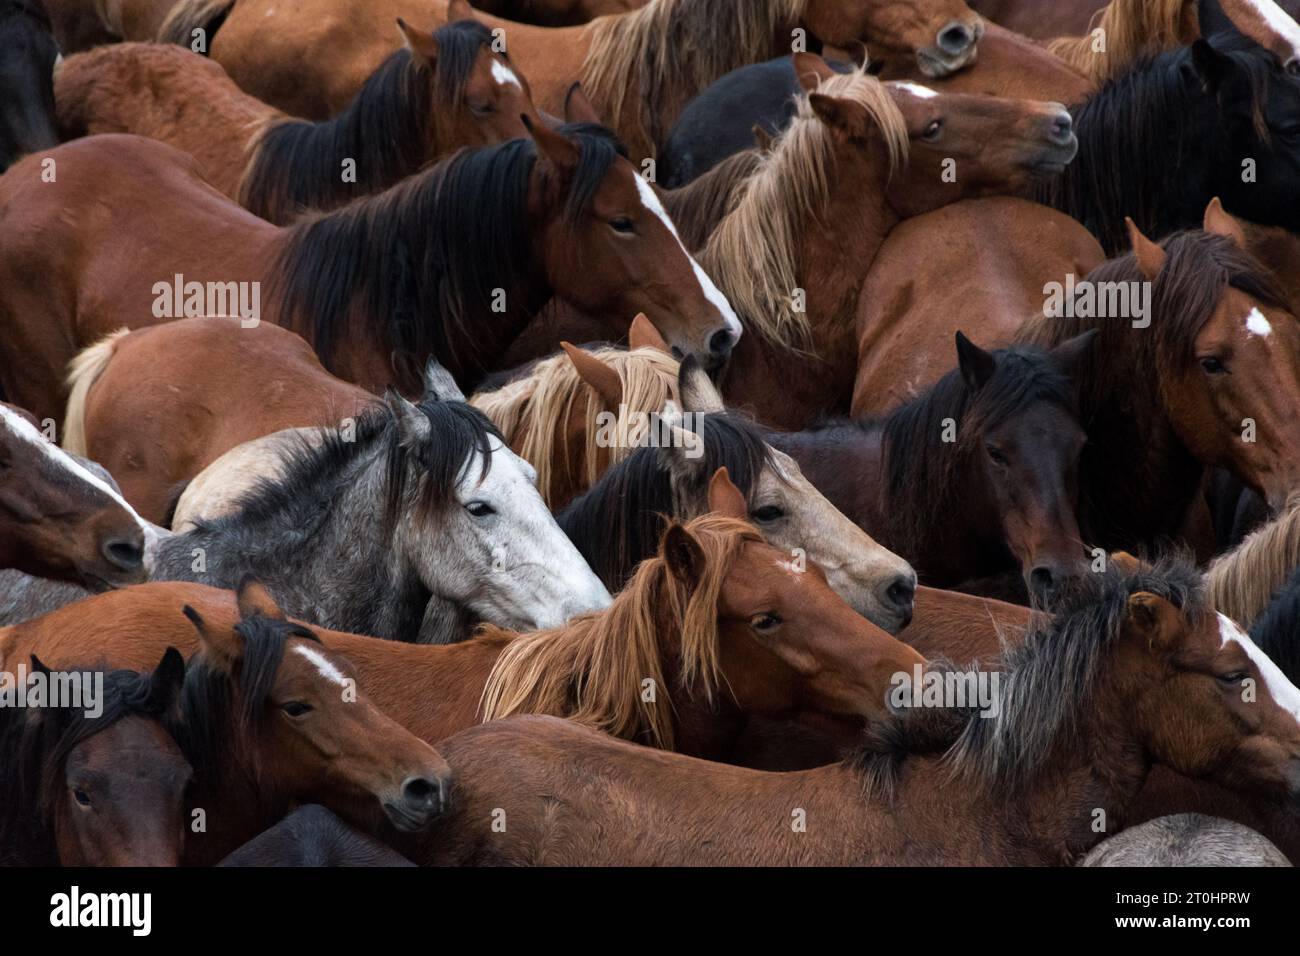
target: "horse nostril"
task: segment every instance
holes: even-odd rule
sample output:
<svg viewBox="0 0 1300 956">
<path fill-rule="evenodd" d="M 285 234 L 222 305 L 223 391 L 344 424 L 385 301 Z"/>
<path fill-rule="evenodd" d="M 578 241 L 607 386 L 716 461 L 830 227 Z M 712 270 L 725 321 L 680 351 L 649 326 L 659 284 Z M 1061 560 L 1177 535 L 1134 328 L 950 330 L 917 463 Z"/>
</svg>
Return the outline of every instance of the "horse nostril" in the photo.
<svg viewBox="0 0 1300 956">
<path fill-rule="evenodd" d="M 1052 596 L 1056 588 L 1056 579 L 1051 568 L 1047 566 L 1039 566 L 1032 569 L 1029 576 L 1029 584 L 1031 592 L 1036 596 L 1046 600 Z"/>
<path fill-rule="evenodd" d="M 717 359 L 725 358 L 731 350 L 734 340 L 730 330 L 722 329 L 711 335 L 708 343 L 710 355 Z"/>
<path fill-rule="evenodd" d="M 136 571 L 142 569 L 144 562 L 144 551 L 142 543 L 127 539 L 108 539 L 101 548 L 104 556 L 111 564 L 124 571 Z"/>
<path fill-rule="evenodd" d="M 974 42 L 974 36 L 971 30 L 965 25 L 958 22 L 953 22 L 947 26 L 938 34 L 937 41 L 939 48 L 950 55 L 956 56 L 966 52 Z"/>
<path fill-rule="evenodd" d="M 1052 119 L 1050 127 L 1050 135 L 1053 142 L 1063 145 L 1068 144 L 1073 136 L 1073 125 L 1072 116 L 1067 112 L 1062 112 Z"/>
<path fill-rule="evenodd" d="M 403 782 L 402 789 L 402 796 L 405 803 L 412 809 L 424 813 L 433 812 L 439 805 L 441 793 L 441 786 L 438 781 L 422 777 L 412 777 Z"/>
<path fill-rule="evenodd" d="M 886 601 L 891 607 L 900 612 L 910 616 L 914 600 L 915 592 L 914 583 L 910 576 L 900 575 L 891 582 L 885 592 Z"/>
</svg>

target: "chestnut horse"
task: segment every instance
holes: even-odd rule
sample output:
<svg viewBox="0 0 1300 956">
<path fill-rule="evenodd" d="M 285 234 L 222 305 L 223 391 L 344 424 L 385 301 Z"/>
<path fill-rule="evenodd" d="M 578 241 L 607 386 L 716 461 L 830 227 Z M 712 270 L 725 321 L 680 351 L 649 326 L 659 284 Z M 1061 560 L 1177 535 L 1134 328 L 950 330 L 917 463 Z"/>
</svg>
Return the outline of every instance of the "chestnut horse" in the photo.
<svg viewBox="0 0 1300 956">
<path fill-rule="evenodd" d="M 1224 467 L 1279 509 L 1300 478 L 1300 424 L 1291 407 L 1300 390 L 1300 326 L 1260 266 L 1238 245 L 1232 225 L 1220 219 L 1213 204 L 1204 217 L 1205 230 L 1179 232 L 1158 246 L 1129 223 L 1135 252 L 1106 263 L 1088 275 L 1080 297 L 1089 290 L 1114 304 L 1087 310 L 1071 302 L 1027 323 L 1017 338 L 1048 347 L 1093 328 L 1099 331 L 1091 354 L 1078 367 L 1080 414 L 1089 434 L 1080 465 L 1080 524 L 1087 542 L 1107 549 L 1150 550 L 1183 531 L 1198 501 L 1206 467 Z M 1107 290 L 1129 290 L 1130 308 Z"/>
<path fill-rule="evenodd" d="M 19 157 L 54 147 L 60 142 L 55 123 L 55 104 L 52 77 L 60 51 L 50 32 L 50 24 L 41 0 L 0 0 L 0 174 L 10 167 Z"/>
<path fill-rule="evenodd" d="M 304 334 L 330 370 L 360 384 L 417 390 L 423 361 L 435 354 L 466 388 L 482 375 L 552 293 L 612 323 L 610 339 L 622 338 L 632 316 L 643 311 L 682 354 L 699 352 L 711 365 L 725 359 L 741 330 L 726 300 L 681 246 L 658 202 L 606 131 L 585 125 L 556 132 L 537 125 L 529 138 L 460 153 L 385 192 L 292 227 L 275 228 L 220 196 L 197 175 L 193 163 L 169 145 L 116 133 L 75 140 L 49 152 L 57 164 L 57 182 L 42 182 L 40 162 L 28 157 L 0 180 L 0 316 L 6 324 L 0 381 L 8 395 L 43 417 L 58 417 L 64 370 L 76 351 L 112 332 L 193 314 L 239 313 L 242 327 L 264 316 Z M 64 216 L 65 208 L 101 210 L 103 215 Z M 148 218 L 127 214 L 148 207 Z"/>
<path fill-rule="evenodd" d="M 47 438 L 25 412 L 0 402 L 0 568 L 13 568 L 38 577 L 74 582 L 94 591 L 145 581 L 155 560 L 158 533 L 126 503 L 112 479 L 93 463 L 67 453 Z"/>
<path fill-rule="evenodd" d="M 1090 351 L 1095 332 L 1059 344 L 1049 352 L 1022 348 L 987 352 L 956 333 L 958 366 L 926 392 L 879 420 L 834 422 L 805 432 L 773 435 L 771 441 L 798 460 L 813 483 L 856 523 L 913 564 L 923 582 L 936 587 L 952 587 L 1013 572 L 1023 577 L 1023 589 L 1013 586 L 1009 595 L 1047 604 L 1079 575 L 1087 573 L 1086 550 L 1077 523 L 1079 458 L 1085 439 L 1077 409 L 1075 375 Z"/>
<path fill-rule="evenodd" d="M 732 301 L 750 332 L 738 346 L 722 380 L 728 403 L 751 410 L 763 423 L 797 429 L 825 414 L 847 411 L 856 366 L 851 317 L 864 276 L 885 236 L 899 221 L 969 196 L 1013 190 L 1071 160 L 1075 143 L 1063 108 L 1058 105 L 936 95 L 915 85 L 883 85 L 860 70 L 836 75 L 820 58 L 801 54 L 795 58 L 806 93 L 800 98 L 798 118 L 740 190 L 738 198 L 699 254 L 701 263 Z M 955 183 L 943 171 L 954 161 L 958 172 Z"/>
<path fill-rule="evenodd" d="M 151 674 L 128 670 L 100 671 L 64 665 L 54 674 L 33 654 L 22 671 L 18 661 L 7 662 L 6 694 L 16 693 L 14 670 L 30 694 L 52 695 L 57 687 L 82 688 L 83 701 L 45 699 L 41 705 L 0 707 L 0 866 L 175 866 L 180 862 L 184 832 L 184 799 L 192 771 L 168 730 L 168 716 L 178 704 L 185 672 L 184 659 L 169 646 Z"/>
<path fill-rule="evenodd" d="M 656 555 L 645 562 L 608 610 L 578 619 L 563 628 L 520 635 L 492 629 L 469 641 L 445 647 L 407 645 L 332 631 L 318 632 L 326 648 L 354 662 L 359 685 L 383 711 L 423 739 L 434 742 L 480 721 L 484 702 L 495 710 L 515 712 L 533 709 L 575 717 L 632 739 L 702 755 L 722 754 L 750 712 L 780 716 L 815 711 L 851 720 L 876 719 L 884 713 L 883 675 L 924 662 L 919 655 L 853 613 L 829 588 L 819 567 L 793 572 L 786 554 L 762 542 L 752 526 L 735 517 L 745 506 L 726 478 L 714 478 L 713 497 L 722 511 L 670 526 Z M 177 617 L 180 604 L 189 603 L 214 627 L 228 627 L 235 616 L 231 594 L 195 584 L 155 583 L 92 598 L 0 632 L 0 663 L 35 651 L 55 661 L 76 653 L 88 632 L 107 659 L 126 662 L 153 655 L 159 641 L 192 651 L 195 637 Z"/>
<path fill-rule="evenodd" d="M 501 32 L 508 56 L 531 78 L 538 107 L 560 116 L 571 85 L 580 81 L 608 124 L 616 131 L 637 163 L 650 156 L 684 103 L 711 82 L 737 67 L 790 52 L 801 29 L 819 41 L 842 46 L 863 41 L 875 49 L 901 51 L 931 77 L 958 70 L 974 59 L 983 24 L 961 0 L 749 0 L 739 8 L 732 0 L 653 0 L 641 9 L 574 27 L 549 29 L 482 15 L 486 25 Z M 219 28 L 207 43 L 212 55 L 244 90 L 292 114 L 320 120 L 340 112 L 366 78 L 396 47 L 390 24 L 397 15 L 425 30 L 447 10 L 446 0 L 393 0 L 378 6 L 371 0 L 325 0 L 289 6 L 266 0 L 181 0 L 159 38 L 191 47 L 196 31 L 219 19 Z"/>
<path fill-rule="evenodd" d="M 64 138 L 99 133 L 135 133 L 170 143 L 198 159 L 205 179 L 261 218 L 283 226 L 306 210 L 335 208 L 361 196 L 383 191 L 428 163 L 465 145 L 489 145 L 528 135 L 520 116 L 539 121 L 524 79 L 491 49 L 492 34 L 475 20 L 462 20 L 441 27 L 429 36 L 400 23 L 408 47 L 395 52 L 375 71 L 342 114 L 321 124 L 293 119 L 240 91 L 216 63 L 171 46 L 133 43 L 102 48 L 69 58 L 60 69 L 56 85 L 59 124 Z"/>
<path fill-rule="evenodd" d="M 1106 808 L 1107 829 L 1122 825 L 1152 765 L 1170 765 L 1281 805 L 1300 791 L 1293 768 L 1300 755 L 1300 693 L 1239 630 L 1204 606 L 1189 568 L 1131 574 L 1113 570 L 1087 578 L 1089 585 L 1058 618 L 1040 623 L 1006 661 L 994 708 L 912 709 L 867 739 L 851 761 L 800 773 L 765 774 L 637 748 L 554 718 L 524 717 L 475 727 L 439 744 L 457 770 L 458 802 L 426 834 L 398 846 L 419 863 L 642 865 L 1067 864 L 1101 840 L 1093 808 Z M 611 825 L 616 786 L 637 794 L 634 815 Z M 1248 678 L 1259 691 L 1249 704 L 1235 688 Z M 492 828 L 494 807 L 505 812 L 508 828 Z"/>
</svg>

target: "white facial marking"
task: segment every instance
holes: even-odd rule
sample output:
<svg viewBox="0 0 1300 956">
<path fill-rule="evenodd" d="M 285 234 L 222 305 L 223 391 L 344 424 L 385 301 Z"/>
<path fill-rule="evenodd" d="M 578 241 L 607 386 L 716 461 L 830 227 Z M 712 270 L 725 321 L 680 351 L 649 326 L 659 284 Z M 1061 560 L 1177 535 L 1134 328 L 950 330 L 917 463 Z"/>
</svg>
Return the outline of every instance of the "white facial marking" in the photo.
<svg viewBox="0 0 1300 956">
<path fill-rule="evenodd" d="M 512 85 L 522 90 L 522 86 L 515 73 L 508 67 L 496 58 L 491 61 L 491 72 L 494 79 L 502 86 Z"/>
<path fill-rule="evenodd" d="M 61 448 L 49 440 L 26 419 L 4 405 L 0 405 L 0 421 L 21 440 L 34 446 L 58 467 L 96 488 L 122 507 L 140 526 L 144 534 L 147 553 L 149 543 L 156 536 L 152 526 L 143 520 L 118 492 Z"/>
<path fill-rule="evenodd" d="M 1276 704 L 1300 721 L 1300 692 L 1273 661 L 1232 621 L 1220 612 L 1219 617 L 1222 646 L 1234 640 L 1243 648 L 1260 673 L 1266 688 Z"/>
<path fill-rule="evenodd" d="M 1261 337 L 1268 337 L 1272 332 L 1271 324 L 1258 308 L 1252 308 L 1245 321 L 1245 327 L 1250 334 Z"/>
<path fill-rule="evenodd" d="M 729 302 L 683 245 L 674 225 L 653 189 L 641 175 L 634 175 L 639 195 L 645 207 L 661 220 L 679 244 L 691 265 L 706 298 L 718 309 L 734 339 L 738 340 L 742 332 L 742 327 Z"/>
<path fill-rule="evenodd" d="M 888 84 L 911 94 L 922 99 L 929 99 L 938 97 L 938 93 L 931 89 L 912 82 L 904 81 Z"/>
<path fill-rule="evenodd" d="M 332 662 L 316 649 L 301 643 L 294 644 L 294 649 L 316 667 L 320 675 L 327 680 L 341 687 L 349 686 L 348 682 L 344 675 Z"/>
<path fill-rule="evenodd" d="M 1300 25 L 1284 10 L 1273 0 L 1246 0 L 1261 17 L 1267 26 L 1278 34 L 1291 45 L 1295 55 L 1300 56 Z"/>
</svg>

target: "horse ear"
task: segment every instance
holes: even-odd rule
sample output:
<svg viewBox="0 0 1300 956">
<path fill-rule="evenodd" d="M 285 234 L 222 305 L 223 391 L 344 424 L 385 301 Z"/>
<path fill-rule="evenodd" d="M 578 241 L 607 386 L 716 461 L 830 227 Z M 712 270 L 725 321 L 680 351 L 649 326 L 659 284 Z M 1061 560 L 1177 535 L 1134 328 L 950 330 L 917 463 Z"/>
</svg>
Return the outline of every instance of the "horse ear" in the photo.
<svg viewBox="0 0 1300 956">
<path fill-rule="evenodd" d="M 1165 599 L 1152 593 L 1143 591 L 1132 594 L 1127 602 L 1126 625 L 1130 634 L 1146 641 L 1151 649 L 1167 649 L 1176 645 L 1184 629 L 1183 617 L 1177 608 Z"/>
<path fill-rule="evenodd" d="M 1194 41 L 1191 47 L 1191 60 L 1193 69 L 1201 80 L 1204 91 L 1211 94 L 1216 93 L 1223 82 L 1231 73 L 1232 65 L 1230 58 L 1221 53 L 1203 37 Z"/>
<path fill-rule="evenodd" d="M 1109 562 L 1124 573 L 1130 575 L 1149 570 L 1150 566 L 1127 551 L 1119 551 L 1109 554 Z"/>
<path fill-rule="evenodd" d="M 447 11 L 447 22 L 452 23 L 467 20 L 476 20 L 475 12 L 468 0 L 449 0 Z"/>
<path fill-rule="evenodd" d="M 1088 355 L 1098 334 L 1099 330 L 1094 328 L 1086 331 L 1077 336 L 1058 345 L 1050 351 L 1049 356 L 1057 367 L 1068 375 L 1072 374 L 1078 367 L 1083 358 Z"/>
<path fill-rule="evenodd" d="M 1156 243 L 1143 234 L 1139 228 L 1129 216 L 1124 218 L 1139 271 L 1149 281 L 1154 281 L 1163 269 L 1167 258 L 1165 251 Z"/>
<path fill-rule="evenodd" d="M 385 404 L 396 420 L 402 445 L 407 448 L 418 446 L 425 440 L 431 426 L 428 418 L 412 403 L 395 391 L 389 390 L 384 397 Z"/>
<path fill-rule="evenodd" d="M 575 370 L 580 380 L 593 389 L 609 409 L 616 410 L 623 401 L 623 384 L 618 372 L 599 358 L 584 350 L 580 349 L 566 341 L 561 342 L 561 346 Z"/>
<path fill-rule="evenodd" d="M 634 318 L 629 331 L 629 349 L 648 348 L 653 348 L 670 355 L 671 350 L 662 336 L 654 325 L 642 311 Z"/>
<path fill-rule="evenodd" d="M 580 82 L 574 82 L 567 92 L 564 104 L 564 114 L 566 123 L 579 123 L 602 124 L 602 119 L 583 89 Z"/>
<path fill-rule="evenodd" d="M 241 621 L 257 616 L 280 620 L 286 619 L 284 613 L 262 583 L 253 574 L 244 574 L 238 586 L 236 595 Z"/>
<path fill-rule="evenodd" d="M 797 80 L 801 88 L 807 93 L 813 93 L 823 81 L 835 77 L 835 73 L 820 55 L 803 52 L 792 53 L 792 60 Z"/>
<path fill-rule="evenodd" d="M 673 480 L 688 486 L 698 482 L 700 488 L 703 484 L 704 450 L 702 436 L 684 427 L 684 417 L 676 404 L 671 399 L 666 401 L 652 429 L 647 430 L 646 441 L 653 441 Z"/>
<path fill-rule="evenodd" d="M 244 656 L 244 638 L 234 629 L 213 630 L 198 612 L 191 606 L 186 603 L 181 610 L 194 627 L 198 635 L 201 649 L 207 658 L 228 672 L 232 669 L 233 664 Z"/>
<path fill-rule="evenodd" d="M 956 331 L 956 343 L 960 372 L 969 390 L 973 392 L 982 387 L 993 375 L 996 365 L 994 356 L 975 345 L 962 332 Z"/>
<path fill-rule="evenodd" d="M 824 124 L 842 133 L 851 139 L 863 139 L 868 133 L 865 114 L 861 107 L 847 100 L 818 93 L 810 93 L 808 99 L 812 110 Z"/>
<path fill-rule="evenodd" d="M 1203 222 L 1203 230 L 1208 233 L 1228 238 L 1234 242 L 1240 249 L 1246 249 L 1246 238 L 1243 228 L 1238 220 L 1226 211 L 1218 196 L 1212 198 L 1206 209 Z"/>
<path fill-rule="evenodd" d="M 695 355 L 691 354 L 679 365 L 678 389 L 683 410 L 695 413 L 720 413 L 725 411 L 724 402 Z"/>
<path fill-rule="evenodd" d="M 541 124 L 534 123 L 528 116 L 521 114 L 521 119 L 535 144 L 539 155 L 549 166 L 564 177 L 571 175 L 577 168 L 581 156 L 577 145 L 562 135 Z"/>
<path fill-rule="evenodd" d="M 420 31 L 412 27 L 402 18 L 398 17 L 396 22 L 401 32 L 406 46 L 413 56 L 417 57 L 430 64 L 435 63 L 438 57 L 439 49 L 438 41 L 432 34 Z"/>
<path fill-rule="evenodd" d="M 179 696 L 184 681 L 186 664 L 182 654 L 174 647 L 169 646 L 165 651 L 159 663 L 150 676 L 150 699 L 164 712 L 171 710 Z"/>
<path fill-rule="evenodd" d="M 424 372 L 424 400 L 465 402 L 465 397 L 454 377 L 450 372 L 434 358 L 430 358 L 426 364 Z"/>
<path fill-rule="evenodd" d="M 748 521 L 748 506 L 744 496 L 730 478 L 726 466 L 717 469 L 710 481 L 708 492 L 709 511 L 726 516 Z"/>
<path fill-rule="evenodd" d="M 672 523 L 665 532 L 661 544 L 661 555 L 671 575 L 688 588 L 693 588 L 702 576 L 706 563 L 706 558 L 702 548 L 693 535 L 680 523 Z"/>
<path fill-rule="evenodd" d="M 1198 32 L 1201 37 L 1207 38 L 1224 33 L 1240 34 L 1239 30 L 1223 9 L 1218 0 L 1199 0 L 1197 5 L 1198 25 Z"/>
<path fill-rule="evenodd" d="M 30 654 L 31 672 L 43 674 L 47 676 L 51 674 L 51 669 L 41 661 L 35 653 Z"/>
</svg>

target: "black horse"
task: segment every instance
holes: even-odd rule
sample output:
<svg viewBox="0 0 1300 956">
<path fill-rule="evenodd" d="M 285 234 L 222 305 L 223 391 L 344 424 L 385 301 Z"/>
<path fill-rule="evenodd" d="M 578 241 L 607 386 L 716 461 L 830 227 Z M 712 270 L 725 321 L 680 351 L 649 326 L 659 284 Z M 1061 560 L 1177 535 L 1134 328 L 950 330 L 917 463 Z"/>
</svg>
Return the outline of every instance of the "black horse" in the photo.
<svg viewBox="0 0 1300 956">
<path fill-rule="evenodd" d="M 21 156 L 57 145 L 59 141 L 55 125 L 53 73 L 60 51 L 51 33 L 50 20 L 40 0 L 0 0 L 0 174 Z"/>
</svg>

